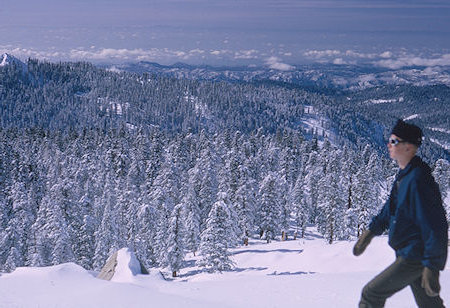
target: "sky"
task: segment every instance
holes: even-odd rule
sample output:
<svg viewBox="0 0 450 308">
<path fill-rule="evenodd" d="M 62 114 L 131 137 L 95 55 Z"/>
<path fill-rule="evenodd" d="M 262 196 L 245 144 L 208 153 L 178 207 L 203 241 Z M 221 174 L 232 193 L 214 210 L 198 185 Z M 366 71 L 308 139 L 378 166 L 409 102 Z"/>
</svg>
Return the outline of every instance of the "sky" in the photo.
<svg viewBox="0 0 450 308">
<path fill-rule="evenodd" d="M 232 0 L 16 0 L 1 0 L 0 5 L 0 53 L 7 52 L 22 59 L 31 57 L 53 61 L 66 61 L 85 60 L 98 63 L 147 61 L 169 64 L 180 62 L 191 64 L 230 65 L 272 65 L 287 70 L 293 65 L 314 62 L 328 62 L 338 64 L 356 64 L 367 63 L 388 67 L 399 67 L 412 64 L 429 66 L 438 65 L 450 65 L 450 0 Z"/>
</svg>

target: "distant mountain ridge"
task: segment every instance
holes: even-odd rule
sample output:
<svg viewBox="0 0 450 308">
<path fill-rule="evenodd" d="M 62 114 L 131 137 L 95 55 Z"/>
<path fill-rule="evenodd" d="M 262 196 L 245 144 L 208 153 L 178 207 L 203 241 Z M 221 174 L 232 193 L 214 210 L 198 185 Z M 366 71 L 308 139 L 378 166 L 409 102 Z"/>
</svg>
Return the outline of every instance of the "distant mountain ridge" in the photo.
<svg viewBox="0 0 450 308">
<path fill-rule="evenodd" d="M 341 86 L 345 82 L 337 83 L 338 77 L 350 84 L 358 76 L 394 74 L 394 71 L 363 67 L 327 65 L 311 66 L 310 70 L 277 71 L 265 68 L 216 68 L 205 66 L 200 67 L 181 64 L 166 66 L 148 62 L 130 65 L 101 68 L 86 62 L 49 63 L 31 59 L 25 64 L 8 55 L 0 58 L 6 64 L 0 67 L 0 123 L 2 128 L 29 127 L 63 130 L 90 128 L 117 129 L 124 127 L 130 130 L 156 128 L 169 132 L 206 131 L 213 132 L 228 130 L 246 133 L 262 128 L 270 134 L 284 129 L 301 131 L 305 136 L 347 141 L 357 145 L 368 143 L 385 153 L 385 139 L 389 129 L 397 118 L 408 119 L 424 127 L 426 139 L 424 149 L 430 157 L 450 157 L 450 87 L 444 83 L 417 85 L 413 83 L 397 84 L 384 84 L 390 80 L 374 78 L 360 89 Z M 442 67 L 441 72 L 443 77 L 447 71 Z"/>
<path fill-rule="evenodd" d="M 115 70 L 139 73 L 148 73 L 163 74 L 170 77 L 213 81 L 244 82 L 267 80 L 291 83 L 296 85 L 331 88 L 335 89 L 356 91 L 372 87 L 388 85 L 412 85 L 421 86 L 439 84 L 444 84 L 450 86 L 450 67 L 410 67 L 395 70 L 373 66 L 369 66 L 322 64 L 298 65 L 293 70 L 287 71 L 274 70 L 267 67 L 251 67 L 247 66 L 235 67 L 194 66 L 181 63 L 177 63 L 173 65 L 161 65 L 157 63 L 143 61 L 136 63 L 130 63 L 103 67 Z"/>
</svg>

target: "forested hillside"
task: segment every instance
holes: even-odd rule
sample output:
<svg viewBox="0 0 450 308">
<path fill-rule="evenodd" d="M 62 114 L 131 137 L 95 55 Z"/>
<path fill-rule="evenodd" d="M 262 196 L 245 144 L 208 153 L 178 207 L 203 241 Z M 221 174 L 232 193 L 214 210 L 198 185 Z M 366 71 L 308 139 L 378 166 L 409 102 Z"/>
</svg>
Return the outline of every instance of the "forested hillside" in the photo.
<svg viewBox="0 0 450 308">
<path fill-rule="evenodd" d="M 1 246 L 0 261 L 3 271 L 26 265 L 47 265 L 70 261 L 76 262 L 87 268 L 100 268 L 112 250 L 125 246 L 134 248 L 147 266 L 162 265 L 176 266 L 186 251 L 211 249 L 208 245 L 231 247 L 243 243 L 246 238 L 260 232 L 268 240 L 279 237 L 283 231 L 293 236 L 291 227 L 300 235 L 308 223 L 315 223 L 329 241 L 356 236 L 367 224 L 369 217 L 380 206 L 382 186 L 389 182 L 393 172 L 392 167 L 368 147 L 361 154 L 347 147 L 338 149 L 327 142 L 318 147 L 317 140 L 306 141 L 301 134 L 295 132 L 266 135 L 259 131 L 248 134 L 230 131 L 212 135 L 202 132 L 198 134 L 166 134 L 156 130 L 149 133 L 112 130 L 107 133 L 97 130 L 85 130 L 82 134 L 10 129 L 0 131 L 0 175 L 2 181 L 0 223 Z M 220 228 L 220 223 L 227 227 L 225 236 L 211 243 L 202 237 L 206 228 Z M 222 207 L 224 216 L 212 217 L 214 207 Z M 219 220 L 219 226 L 207 224 L 210 219 Z"/>
<path fill-rule="evenodd" d="M 116 73 L 97 68 L 87 63 L 68 63 L 56 64 L 29 60 L 27 72 L 19 65 L 4 66 L 0 71 L 1 86 L 0 90 L 1 106 L 1 126 L 5 128 L 14 127 L 38 127 L 61 130 L 91 128 L 98 128 L 108 130 L 126 125 L 130 128 L 147 128 L 156 126 L 163 130 L 181 132 L 189 131 L 198 132 L 202 129 L 213 132 L 228 128 L 246 132 L 261 128 L 272 132 L 287 127 L 295 128 L 303 112 L 303 105 L 319 105 L 327 98 L 298 89 L 292 89 L 267 83 L 256 85 L 246 83 L 234 84 L 223 82 L 199 82 L 194 80 L 176 79 L 146 74 Z"/>
<path fill-rule="evenodd" d="M 212 271 L 227 269 L 227 248 L 243 244 L 248 237 L 260 235 L 269 241 L 284 234 L 301 236 L 307 224 L 315 224 L 328 242 L 355 237 L 365 228 L 371 216 L 381 206 L 396 170 L 384 153 L 384 138 L 388 127 L 400 111 L 384 112 L 385 117 L 377 118 L 380 113 L 365 104 L 366 100 L 386 98 L 365 92 L 344 98 L 310 91 L 299 86 L 272 82 L 236 83 L 175 79 L 149 74 L 116 73 L 97 68 L 88 63 L 51 63 L 29 60 L 26 66 L 13 62 L 0 68 L 0 239 L 0 270 L 9 271 L 19 266 L 47 265 L 73 261 L 89 269 L 99 269 L 113 250 L 125 246 L 133 248 L 146 266 L 166 266 L 177 273 L 186 252 L 199 252 L 203 257 L 200 265 Z M 449 185 L 449 162 L 443 158 L 449 153 L 428 143 L 423 149 L 445 194 Z M 304 122 L 312 111 L 321 129 L 308 129 Z M 443 121 L 434 123 L 432 132 L 448 134 Z M 448 99 L 442 94 L 437 101 Z"/>
</svg>

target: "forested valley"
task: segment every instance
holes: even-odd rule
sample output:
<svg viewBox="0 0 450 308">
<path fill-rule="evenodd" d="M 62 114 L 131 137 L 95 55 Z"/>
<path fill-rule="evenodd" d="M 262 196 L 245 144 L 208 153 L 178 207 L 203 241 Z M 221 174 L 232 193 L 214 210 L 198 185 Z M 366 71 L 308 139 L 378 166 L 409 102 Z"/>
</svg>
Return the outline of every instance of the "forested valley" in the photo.
<svg viewBox="0 0 450 308">
<path fill-rule="evenodd" d="M 167 267 L 174 273 L 182 267 L 184 257 L 188 252 L 201 254 L 200 266 L 212 271 L 230 268 L 227 249 L 247 242 L 249 237 L 261 237 L 269 241 L 283 237 L 301 237 L 307 225 L 314 225 L 329 243 L 358 236 L 385 200 L 397 169 L 384 153 L 384 138 L 401 110 L 394 110 L 381 119 L 373 106 L 367 107 L 368 92 L 325 94 L 278 82 L 217 82 L 169 78 L 148 73 L 139 74 L 110 72 L 87 63 L 51 63 L 30 59 L 26 64 L 12 63 L 0 69 L 0 271 L 10 271 L 20 266 L 42 266 L 74 261 L 87 269 L 98 270 L 114 250 L 123 247 L 131 247 L 146 267 Z M 448 151 L 426 140 L 421 153 L 431 166 L 445 198 L 449 187 Z M 443 131 L 427 129 L 436 134 L 445 134 L 448 118 L 435 124 L 444 127 Z M 318 123 L 317 127 L 304 126 L 304 120 L 312 117 Z M 427 88 L 422 91 L 446 93 L 447 89 Z M 408 93 L 417 93 L 418 89 L 410 88 Z"/>
</svg>

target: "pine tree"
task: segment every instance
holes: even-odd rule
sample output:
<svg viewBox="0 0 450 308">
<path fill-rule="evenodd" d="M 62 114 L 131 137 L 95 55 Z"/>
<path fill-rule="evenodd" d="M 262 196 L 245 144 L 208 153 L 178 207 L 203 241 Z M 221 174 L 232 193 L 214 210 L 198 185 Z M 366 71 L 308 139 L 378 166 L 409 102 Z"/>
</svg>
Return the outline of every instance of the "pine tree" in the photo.
<svg viewBox="0 0 450 308">
<path fill-rule="evenodd" d="M 218 190 L 218 179 L 217 170 L 219 163 L 217 159 L 218 154 L 208 147 L 200 153 L 200 156 L 195 166 L 196 171 L 201 178 L 200 182 L 199 199 L 200 217 L 202 222 L 206 221 L 212 206 L 216 201 Z M 201 232 L 205 227 L 202 223 L 200 227 Z"/>
<path fill-rule="evenodd" d="M 36 231 L 36 236 L 41 244 L 37 244 L 38 250 L 36 251 L 40 254 L 39 258 L 45 263 L 41 264 L 33 264 L 39 266 L 60 264 L 66 262 L 75 262 L 75 256 L 73 252 L 67 223 L 59 204 L 61 188 L 57 183 L 51 189 L 51 193 L 45 196 L 39 209 L 34 228 Z"/>
<path fill-rule="evenodd" d="M 317 226 L 320 233 L 325 237 L 329 244 L 332 244 L 334 240 L 342 238 L 343 218 L 346 203 L 342 198 L 341 190 L 342 191 L 340 180 L 338 153 L 335 151 L 330 153 L 325 171 L 325 176 L 319 180 L 319 184 L 321 192 L 319 200 L 319 205 L 320 213 L 317 220 Z"/>
<path fill-rule="evenodd" d="M 169 226 L 167 232 L 168 233 L 167 242 L 166 252 L 164 264 L 168 265 L 172 273 L 173 278 L 177 276 L 177 272 L 181 269 L 184 258 L 185 257 L 184 240 L 186 236 L 185 231 L 183 220 L 183 204 L 178 204 L 173 210 L 169 222 Z"/>
<path fill-rule="evenodd" d="M 321 165 L 321 161 L 319 160 L 317 152 L 312 151 L 309 156 L 307 162 L 305 166 L 305 180 L 304 178 L 305 186 L 305 199 L 307 203 L 307 206 L 310 211 L 310 221 L 314 223 L 317 217 L 318 213 L 318 209 L 319 187 L 319 181 L 323 175 L 323 169 Z"/>
<path fill-rule="evenodd" d="M 228 250 L 229 246 L 230 218 L 230 213 L 228 205 L 222 200 L 218 200 L 212 207 L 206 223 L 206 228 L 201 235 L 200 250 L 201 258 L 197 263 L 197 265 L 205 268 L 209 272 L 214 272 L 218 271 L 221 272 L 233 269 L 233 263 L 230 258 L 230 254 Z"/>
<path fill-rule="evenodd" d="M 374 215 L 379 204 L 379 184 L 381 181 L 381 173 L 379 169 L 379 163 L 376 154 L 372 153 L 369 157 L 369 161 L 361 166 L 355 175 L 353 184 L 352 205 L 353 203 L 357 219 L 356 236 L 361 235 L 363 231 L 367 229 L 369 223 L 372 216 Z"/>
<path fill-rule="evenodd" d="M 156 240 L 156 230 L 157 212 L 155 208 L 149 203 L 143 202 L 139 208 L 137 212 L 137 223 L 136 246 L 136 253 L 139 258 L 146 268 L 153 266 L 157 264 L 157 250 L 155 246 Z"/>
<path fill-rule="evenodd" d="M 95 200 L 97 209 L 102 209 L 101 215 L 99 220 L 101 224 L 95 232 L 95 255 L 93 265 L 95 269 L 100 269 L 111 254 L 123 247 L 124 241 L 120 237 L 120 230 L 117 208 L 116 184 L 111 170 L 107 176 L 107 177 L 103 195 L 100 199 Z"/>
<path fill-rule="evenodd" d="M 24 266 L 26 257 L 30 228 L 35 218 L 32 212 L 32 203 L 29 197 L 29 193 L 26 191 L 25 184 L 20 180 L 14 182 L 11 189 L 9 199 L 4 208 L 8 210 L 9 214 L 4 213 L 4 219 L 8 219 L 5 225 L 3 242 L 5 258 L 9 259 L 7 260 L 5 269 L 8 271 L 14 270 L 18 266 Z M 14 247 L 14 251 L 10 251 L 10 247 Z"/>
<path fill-rule="evenodd" d="M 200 212 L 200 202 L 198 194 L 199 193 L 196 188 L 195 181 L 191 176 L 190 179 L 189 184 L 186 195 L 183 197 L 182 201 L 184 212 L 186 232 L 186 249 L 190 251 L 195 255 L 196 251 L 197 251 L 199 246 L 200 230 L 201 221 Z M 198 173 L 193 173 L 196 175 Z"/>
<path fill-rule="evenodd" d="M 450 190 L 450 164 L 448 160 L 442 159 L 438 159 L 435 164 L 434 168 L 433 173 L 435 180 L 439 186 L 444 206 L 446 210 L 447 214 L 447 220 L 450 221 L 450 203 L 444 203 L 449 201 L 448 194 Z"/>
<path fill-rule="evenodd" d="M 238 238 L 246 245 L 248 245 L 248 241 L 251 233 L 254 229 L 255 220 L 256 200 L 256 196 L 257 190 L 256 185 L 256 181 L 251 177 L 247 162 L 242 165 L 240 169 L 240 173 L 241 175 L 235 197 L 235 203 L 236 211 L 238 218 Z"/>
<path fill-rule="evenodd" d="M 275 238 L 276 234 L 280 233 L 279 232 L 281 219 L 281 208 L 279 194 L 279 189 L 277 183 L 277 176 L 273 173 L 269 173 L 260 185 L 259 194 L 259 199 L 260 207 L 259 212 L 260 230 L 264 232 L 266 239 L 268 243 Z"/>
<path fill-rule="evenodd" d="M 307 204 L 306 195 L 304 191 L 304 180 L 301 174 L 300 174 L 297 179 L 294 187 L 291 192 L 291 198 L 290 198 L 292 205 L 295 224 L 296 228 L 295 235 L 299 234 L 303 238 L 305 234 L 306 229 L 309 219 L 310 211 Z"/>
</svg>

